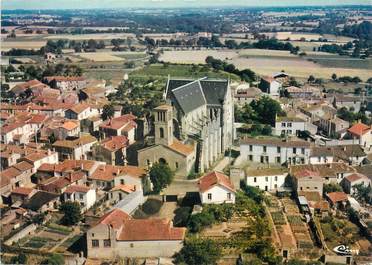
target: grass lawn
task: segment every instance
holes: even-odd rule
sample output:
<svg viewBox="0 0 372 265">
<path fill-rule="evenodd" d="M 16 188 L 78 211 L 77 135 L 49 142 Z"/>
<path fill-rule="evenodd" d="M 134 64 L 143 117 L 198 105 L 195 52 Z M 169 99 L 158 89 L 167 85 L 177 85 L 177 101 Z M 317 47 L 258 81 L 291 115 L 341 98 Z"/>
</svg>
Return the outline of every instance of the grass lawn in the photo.
<svg viewBox="0 0 372 265">
<path fill-rule="evenodd" d="M 134 71 L 129 75 L 132 77 L 145 76 L 143 77 L 149 76 L 153 76 L 155 79 L 160 77 L 167 78 L 168 74 L 172 77 L 201 78 L 207 76 L 211 78 L 227 78 L 229 77 L 234 80 L 239 80 L 240 78 L 238 76 L 221 71 L 217 71 L 217 72 L 199 65 L 179 64 L 172 64 L 165 66 L 162 64 L 153 64 L 148 66 L 147 66 L 142 69 Z"/>
</svg>

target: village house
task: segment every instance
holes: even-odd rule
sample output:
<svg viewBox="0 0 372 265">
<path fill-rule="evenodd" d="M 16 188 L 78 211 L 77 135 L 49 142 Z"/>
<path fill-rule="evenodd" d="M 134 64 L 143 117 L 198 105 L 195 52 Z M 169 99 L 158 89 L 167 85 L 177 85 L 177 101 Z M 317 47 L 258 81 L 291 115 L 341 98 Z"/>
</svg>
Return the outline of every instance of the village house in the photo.
<svg viewBox="0 0 372 265">
<path fill-rule="evenodd" d="M 300 174 L 300 175 L 304 172 L 311 172 L 311 174 L 315 176 L 319 176 L 324 179 L 324 183 L 329 183 L 333 182 L 336 183 L 340 183 L 343 178 L 356 172 L 356 170 L 351 166 L 345 163 L 341 162 L 333 162 L 335 163 L 319 164 L 312 164 L 298 165 L 294 165 L 290 166 L 290 175 L 293 176 Z"/>
<path fill-rule="evenodd" d="M 129 141 L 129 145 L 135 142 L 136 131 L 137 125 L 135 121 L 136 118 L 137 117 L 131 114 L 127 114 L 122 116 L 114 118 L 109 119 L 98 126 L 101 134 L 104 138 L 112 136 L 116 136 L 123 135 L 127 137 Z"/>
<path fill-rule="evenodd" d="M 258 100 L 262 94 L 263 93 L 259 88 L 253 87 L 241 89 L 239 87 L 235 90 L 234 99 L 234 103 L 235 103 L 240 106 L 244 106 L 245 104 L 249 104 L 254 100 Z"/>
<path fill-rule="evenodd" d="M 362 103 L 361 98 L 358 96 L 347 95 L 339 94 L 330 94 L 326 97 L 328 98 L 332 101 L 333 105 L 338 109 L 339 109 L 344 107 L 353 112 L 358 113 L 360 110 Z"/>
<path fill-rule="evenodd" d="M 280 117 L 276 117 L 275 125 L 275 129 L 274 134 L 280 136 L 280 135 L 284 136 L 287 135 L 294 136 L 298 136 L 300 132 L 307 130 L 307 122 L 304 120 L 300 118 L 294 117 L 282 117 L 278 116 Z"/>
<path fill-rule="evenodd" d="M 109 192 L 108 198 L 111 203 L 114 204 L 118 203 L 120 201 L 129 194 L 130 194 L 136 191 L 136 187 L 135 185 L 123 184 L 119 184 L 111 189 Z"/>
<path fill-rule="evenodd" d="M 32 188 L 26 187 L 17 187 L 11 191 L 11 196 L 10 194 L 12 206 L 13 205 L 16 203 L 20 203 L 19 205 L 20 207 L 20 204 L 29 199 L 37 192 L 37 190 Z"/>
<path fill-rule="evenodd" d="M 127 155 L 126 150 L 129 144 L 128 138 L 123 135 L 115 136 L 109 137 L 103 140 L 95 147 L 94 151 L 94 155 L 97 160 L 105 162 L 112 165 L 126 165 L 126 157 Z"/>
<path fill-rule="evenodd" d="M 92 149 L 94 144 L 97 143 L 97 139 L 89 134 L 85 134 L 76 139 L 67 140 L 58 140 L 52 145 L 59 154 L 60 160 L 67 159 L 74 159 L 78 160 L 82 159 L 86 159 L 92 156 Z"/>
<path fill-rule="evenodd" d="M 65 140 L 66 138 L 77 137 L 79 136 L 81 131 L 79 121 L 75 120 L 69 120 L 65 118 L 61 117 L 50 117 L 45 123 L 43 128 L 41 128 L 40 133 L 40 140 L 42 141 L 49 142 L 52 134 L 56 141 L 57 140 Z"/>
<path fill-rule="evenodd" d="M 285 89 L 291 98 L 298 99 L 307 99 L 320 98 L 321 96 L 321 92 L 319 88 L 310 86 L 305 86 L 300 88 L 295 86 L 290 86 Z"/>
<path fill-rule="evenodd" d="M 32 134 L 33 134 L 32 128 L 31 124 L 29 124 L 22 122 L 17 122 L 13 123 L 9 123 L 3 124 L 3 125 L 0 129 L 1 139 L 1 143 L 9 144 L 10 143 L 16 143 L 21 144 L 28 143 Z"/>
<path fill-rule="evenodd" d="M 259 89 L 261 89 L 261 91 L 274 97 L 279 97 L 280 93 L 280 90 L 282 86 L 281 83 L 276 80 L 272 77 L 262 77 L 260 82 L 258 86 Z"/>
<path fill-rule="evenodd" d="M 97 108 L 92 108 L 91 105 L 83 102 L 82 102 L 73 106 L 67 110 L 65 112 L 65 117 L 69 119 L 72 119 L 81 121 L 88 118 L 93 117 L 100 115 L 100 114 Z"/>
<path fill-rule="evenodd" d="M 88 230 L 86 238 L 87 242 L 88 258 L 112 259 L 119 257 L 127 258 L 140 257 L 171 257 L 182 248 L 186 230 L 186 228 L 175 228 L 170 220 L 166 219 L 133 219 L 126 213 L 118 209 L 115 209 L 102 216 L 96 225 Z"/>
<path fill-rule="evenodd" d="M 351 165 L 360 165 L 367 158 L 367 154 L 363 150 L 360 145 L 338 145 L 336 146 L 327 146 L 313 147 L 311 148 L 310 161 L 311 164 L 325 164 L 335 162 L 345 162 Z"/>
<path fill-rule="evenodd" d="M 109 190 L 114 187 L 118 185 L 122 185 L 126 184 L 135 186 L 137 190 L 141 190 L 147 192 L 149 188 L 149 181 L 146 170 L 139 167 L 133 166 L 123 166 L 103 165 L 99 165 L 93 174 L 88 177 L 88 182 L 92 183 L 95 188 L 100 188 Z"/>
<path fill-rule="evenodd" d="M 334 115 L 325 114 L 325 115 L 319 117 L 319 120 L 314 123 L 318 126 L 319 130 L 327 136 L 332 137 L 342 137 L 346 132 L 349 126 L 349 122 L 346 121 Z"/>
<path fill-rule="evenodd" d="M 155 131 L 155 139 L 154 144 L 138 150 L 138 162 L 140 167 L 151 167 L 155 162 L 167 163 L 171 169 L 177 173 L 175 174 L 186 176 L 191 172 L 195 161 L 195 151 L 192 145 L 183 143 L 174 137 L 173 130 L 172 107 L 168 105 L 162 105 L 154 109 L 154 115 L 155 119 L 154 123 Z"/>
<path fill-rule="evenodd" d="M 286 186 L 285 185 L 286 179 L 288 175 L 288 170 L 284 168 L 256 168 L 258 169 L 251 168 L 247 168 L 245 172 L 245 180 L 247 185 L 258 188 L 265 191 L 276 191 Z"/>
<path fill-rule="evenodd" d="M 206 174 L 200 178 L 198 183 L 199 187 L 199 193 L 200 199 L 202 204 L 212 204 L 231 203 L 235 204 L 236 191 L 235 187 L 230 180 L 228 176 L 227 176 L 222 173 L 215 171 Z"/>
<path fill-rule="evenodd" d="M 78 202 L 80 204 L 82 212 L 84 212 L 89 209 L 95 204 L 96 200 L 96 191 L 86 186 L 80 185 L 74 185 L 70 186 L 64 191 L 63 196 L 63 200 L 66 201 Z"/>
<path fill-rule="evenodd" d="M 345 192 L 352 195 L 356 193 L 354 186 L 357 185 L 361 185 L 366 187 L 371 186 L 371 180 L 366 176 L 362 174 L 358 173 L 354 173 L 354 174 L 349 175 L 343 179 L 341 183 L 343 187 Z"/>
<path fill-rule="evenodd" d="M 75 90 L 77 91 L 85 87 L 86 87 L 86 80 L 84 77 L 80 77 L 70 76 L 69 77 L 63 76 L 45 76 L 43 82 L 44 82 L 50 86 L 50 87 L 58 89 L 61 91 L 68 91 Z"/>
<path fill-rule="evenodd" d="M 50 149 L 46 150 L 38 150 L 37 152 L 33 152 L 28 154 L 21 158 L 21 161 L 25 161 L 32 165 L 33 166 L 32 171 L 32 173 L 35 173 L 40 166 L 45 163 L 57 163 L 58 161 L 58 153 L 53 151 Z"/>
<path fill-rule="evenodd" d="M 331 192 L 326 194 L 326 197 L 330 203 L 333 209 L 339 209 L 343 210 L 347 208 L 346 207 L 348 203 L 348 197 L 346 193 L 342 192 Z"/>
<path fill-rule="evenodd" d="M 347 130 L 348 134 L 352 139 L 359 140 L 359 145 L 368 150 L 371 148 L 372 144 L 372 132 L 371 127 L 364 124 L 360 122 L 358 122 L 352 126 Z"/>
<path fill-rule="evenodd" d="M 76 184 L 82 184 L 86 182 L 86 177 L 92 175 L 100 165 L 105 164 L 102 162 L 91 160 L 71 160 L 67 159 L 62 162 L 53 164 L 49 163 L 42 164 L 38 169 L 34 177 L 33 182 L 39 184 L 48 179 L 54 177 L 67 177 L 70 182 Z M 83 181 L 80 182 L 81 177 Z M 83 177 L 80 175 L 83 174 Z"/>
<path fill-rule="evenodd" d="M 24 202 L 21 206 L 22 208 L 33 211 L 33 212 L 42 213 L 56 209 L 57 209 L 60 202 L 59 195 L 54 193 L 50 193 L 45 191 L 38 191 L 29 199 Z"/>
<path fill-rule="evenodd" d="M 240 152 L 241 156 L 248 161 L 254 162 L 274 164 L 282 164 L 286 163 L 290 164 L 304 164 L 308 163 L 310 154 L 310 143 L 302 140 L 282 140 L 274 138 L 270 139 L 266 138 L 243 138 L 240 142 Z"/>
<path fill-rule="evenodd" d="M 320 176 L 318 172 L 314 171 L 311 171 L 307 169 L 306 169 L 298 171 L 294 171 L 294 173 L 291 169 L 290 173 L 292 177 L 293 189 L 294 190 L 299 194 L 299 192 L 318 192 L 321 196 L 323 193 L 323 189 L 324 179 Z"/>
</svg>

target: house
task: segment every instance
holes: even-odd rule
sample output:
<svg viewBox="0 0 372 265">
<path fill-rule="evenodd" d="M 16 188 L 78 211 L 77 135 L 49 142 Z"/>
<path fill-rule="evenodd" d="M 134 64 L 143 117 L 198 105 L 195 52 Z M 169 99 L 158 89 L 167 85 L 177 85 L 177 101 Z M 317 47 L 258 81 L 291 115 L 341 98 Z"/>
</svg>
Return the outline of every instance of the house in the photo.
<svg viewBox="0 0 372 265">
<path fill-rule="evenodd" d="M 171 257 L 182 248 L 186 230 L 186 228 L 175 228 L 170 220 L 166 219 L 133 219 L 126 213 L 118 209 L 115 209 L 102 216 L 96 225 L 88 230 L 86 238 L 87 242 L 87 252 L 88 258 L 111 259 L 119 257 L 127 258 L 142 257 Z"/>
<path fill-rule="evenodd" d="M 129 141 L 127 137 L 123 135 L 119 135 L 121 136 L 112 136 L 105 139 L 100 142 L 96 147 L 94 151 L 96 159 L 113 165 L 125 165 L 127 153 L 126 150 L 129 144 Z"/>
<path fill-rule="evenodd" d="M 71 119 L 78 120 L 80 121 L 88 118 L 97 116 L 100 114 L 97 108 L 93 108 L 87 103 L 82 102 L 80 103 L 79 103 L 66 110 L 65 115 L 66 118 Z"/>
<path fill-rule="evenodd" d="M 288 170 L 284 168 L 259 168 L 255 169 L 249 168 L 245 172 L 246 178 L 245 178 L 247 186 L 252 186 L 260 189 L 266 191 L 275 191 L 285 186 L 286 177 L 288 176 Z"/>
<path fill-rule="evenodd" d="M 217 171 L 212 172 L 207 174 L 200 178 L 198 183 L 199 187 L 199 193 L 200 199 L 202 204 L 212 204 L 231 203 L 235 203 L 236 190 L 229 177 Z"/>
<path fill-rule="evenodd" d="M 49 142 L 51 136 L 53 135 L 56 140 L 64 140 L 67 138 L 77 137 L 79 136 L 81 131 L 80 128 L 80 124 L 78 120 L 72 120 L 66 119 L 62 117 L 50 117 L 45 123 L 43 127 L 40 131 L 40 140 L 42 141 Z"/>
<path fill-rule="evenodd" d="M 25 187 L 17 187 L 11 191 L 11 200 L 12 204 L 16 203 L 17 202 L 23 202 L 31 198 L 37 191 L 36 189 Z"/>
<path fill-rule="evenodd" d="M 345 163 L 341 162 L 333 162 L 335 163 L 319 164 L 312 164 L 298 165 L 294 165 L 290 166 L 290 175 L 293 176 L 297 174 L 302 174 L 307 172 L 311 172 L 315 175 L 319 176 L 323 179 L 325 183 L 329 183 L 333 182 L 336 183 L 340 183 L 343 178 L 356 172 L 356 170 L 351 166 Z"/>
<path fill-rule="evenodd" d="M 323 164 L 335 162 L 345 162 L 351 165 L 361 165 L 363 161 L 367 158 L 367 154 L 362 150 L 361 146 L 352 144 L 353 145 L 345 145 L 329 146 L 313 147 L 311 148 L 310 161 L 311 164 Z"/>
<path fill-rule="evenodd" d="M 344 107 L 353 112 L 358 113 L 360 110 L 362 103 L 361 98 L 358 96 L 354 96 L 339 94 L 331 94 L 327 97 L 333 98 L 333 103 L 336 108 L 339 109 Z"/>
<path fill-rule="evenodd" d="M 68 201 L 77 202 L 80 204 L 82 212 L 83 212 L 89 209 L 95 204 L 96 200 L 96 191 L 86 186 L 80 185 L 74 185 L 70 186 L 64 191 L 63 196 L 64 201 Z"/>
<path fill-rule="evenodd" d="M 275 125 L 275 129 L 274 133 L 279 136 L 282 135 L 282 136 L 289 135 L 294 136 L 298 136 L 300 132 L 307 130 L 307 122 L 304 120 L 300 118 L 294 117 L 276 117 Z"/>
<path fill-rule="evenodd" d="M 292 178 L 293 189 L 299 194 L 299 192 L 318 192 L 321 196 L 323 193 L 323 186 L 324 180 L 320 175 L 318 172 L 305 169 L 304 170 L 298 171 L 290 171 Z"/>
<path fill-rule="evenodd" d="M 333 208 L 338 209 L 345 209 L 347 204 L 348 204 L 348 197 L 346 193 L 342 192 L 331 192 L 326 194 L 326 197 L 330 203 Z"/>
<path fill-rule="evenodd" d="M 70 140 L 58 140 L 52 145 L 59 154 L 59 156 L 61 160 L 66 159 L 86 159 L 91 156 L 92 148 L 95 143 L 97 143 L 97 139 L 89 134 L 85 134 L 76 139 Z"/>
<path fill-rule="evenodd" d="M 275 78 L 271 77 L 262 77 L 260 82 L 258 86 L 261 91 L 265 93 L 271 95 L 269 96 L 279 97 L 281 86 L 282 86 L 280 82 L 276 81 Z"/>
<path fill-rule="evenodd" d="M 99 165 L 92 175 L 88 176 L 88 180 L 92 183 L 94 187 L 99 188 L 107 189 L 109 190 L 114 187 L 118 185 L 122 185 L 126 184 L 135 186 L 137 190 L 148 191 L 148 181 L 147 171 L 139 167 L 133 166 L 123 166 L 103 165 Z"/>
<path fill-rule="evenodd" d="M 320 98 L 321 96 L 321 92 L 319 88 L 310 86 L 306 86 L 301 88 L 293 86 L 290 86 L 285 89 L 291 98 L 298 99 L 307 99 Z"/>
<path fill-rule="evenodd" d="M 85 181 L 87 176 L 91 176 L 95 172 L 99 165 L 105 164 L 102 162 L 90 160 L 71 160 L 67 159 L 60 163 L 45 163 L 40 166 L 35 174 L 33 182 L 39 184 L 48 179 L 54 177 L 66 177 L 73 184 L 83 184 Z"/>
<path fill-rule="evenodd" d="M 298 196 L 300 197 L 301 196 L 305 197 L 308 203 L 308 206 L 312 214 L 315 214 L 320 215 L 323 217 L 328 215 L 329 207 L 329 205 L 327 201 L 323 199 L 323 195 L 316 191 L 298 191 Z"/>
<path fill-rule="evenodd" d="M 51 90 L 51 88 L 47 85 L 35 79 L 19 84 L 18 84 L 11 88 L 11 90 L 17 97 L 21 96 L 26 97 L 28 92 L 30 96 L 31 95 L 35 96 L 44 93 L 40 91 L 47 90 Z M 61 93 L 57 90 L 55 90 L 57 96 Z"/>
<path fill-rule="evenodd" d="M 360 122 L 359 122 L 351 126 L 347 131 L 349 135 L 350 135 L 352 139 L 356 139 L 359 140 L 359 145 L 360 145 L 364 148 L 370 149 L 372 145 L 372 133 L 371 126 L 368 126 Z"/>
<path fill-rule="evenodd" d="M 35 212 L 42 213 L 55 209 L 58 207 L 60 201 L 59 199 L 59 195 L 54 193 L 51 193 L 43 191 L 38 191 L 29 199 L 24 202 L 21 206 L 21 207 Z"/>
<path fill-rule="evenodd" d="M 106 139 L 106 137 L 123 135 L 127 137 L 129 141 L 130 145 L 131 144 L 135 142 L 136 131 L 137 125 L 135 121 L 136 118 L 137 117 L 131 114 L 127 114 L 119 117 L 113 118 L 112 118 L 102 123 L 99 127 L 100 132 Z"/>
<path fill-rule="evenodd" d="M 240 151 L 241 157 L 249 161 L 262 163 L 277 164 L 282 164 L 286 163 L 291 164 L 304 164 L 308 163 L 310 154 L 310 143 L 306 141 L 300 140 L 282 140 L 275 138 L 243 138 L 240 142 Z"/>
<path fill-rule="evenodd" d="M 43 82 L 44 82 L 53 88 L 56 88 L 63 92 L 64 91 L 70 91 L 74 90 L 78 91 L 86 86 L 86 80 L 84 77 L 78 76 L 67 76 L 69 77 L 63 76 L 45 76 Z"/>
<path fill-rule="evenodd" d="M 136 190 L 134 191 L 129 193 L 116 203 L 113 207 L 113 208 L 122 210 L 123 211 L 129 215 L 133 215 L 140 205 L 142 205 L 146 200 L 146 198 L 141 190 Z"/>
<path fill-rule="evenodd" d="M 50 149 L 46 150 L 39 150 L 36 152 L 30 153 L 21 158 L 22 161 L 25 161 L 33 165 L 32 172 L 33 173 L 35 173 L 40 166 L 45 163 L 57 163 L 58 161 L 58 153 L 53 151 Z"/>
<path fill-rule="evenodd" d="M 112 204 L 116 204 L 129 194 L 134 192 L 136 191 L 136 187 L 135 185 L 123 184 L 119 184 L 112 188 L 109 193 L 108 198 Z"/>
<path fill-rule="evenodd" d="M 346 193 L 351 194 L 355 194 L 355 188 L 352 188 L 356 185 L 362 185 L 366 187 L 371 186 L 371 180 L 366 176 L 362 174 L 358 173 L 354 173 L 354 174 L 349 175 L 343 179 L 341 183 Z"/>
<path fill-rule="evenodd" d="M 234 101 L 237 105 L 242 106 L 246 105 L 244 104 L 249 104 L 254 100 L 255 100 L 259 99 L 262 94 L 262 92 L 259 88 L 253 87 L 248 88 L 244 89 L 239 89 L 239 87 L 238 87 L 234 95 Z"/>
<path fill-rule="evenodd" d="M 59 194 L 59 195 L 63 193 L 68 187 L 72 185 L 68 178 L 64 177 L 51 177 L 53 178 L 49 178 L 43 181 L 38 184 L 39 189 L 45 191 L 52 193 Z"/>
<path fill-rule="evenodd" d="M 153 145 L 146 146 L 142 149 L 138 150 L 138 164 L 142 167 L 150 167 L 155 163 L 159 162 L 168 164 L 171 169 L 176 172 L 177 175 L 187 176 L 192 170 L 195 160 L 195 146 L 193 145 L 184 143 L 178 140 L 173 134 L 173 116 L 172 107 L 168 105 L 162 105 L 154 109 L 154 115 L 155 119 L 154 123 L 155 131 L 155 140 Z"/>
</svg>

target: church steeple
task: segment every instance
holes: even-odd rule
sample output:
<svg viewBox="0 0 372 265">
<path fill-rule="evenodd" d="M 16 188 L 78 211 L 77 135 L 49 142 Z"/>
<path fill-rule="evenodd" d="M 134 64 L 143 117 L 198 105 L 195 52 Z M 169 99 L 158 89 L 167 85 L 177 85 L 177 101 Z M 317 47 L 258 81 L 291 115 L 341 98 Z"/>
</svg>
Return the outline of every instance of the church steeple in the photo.
<svg viewBox="0 0 372 265">
<path fill-rule="evenodd" d="M 173 143 L 173 129 L 172 110 L 172 106 L 168 105 L 161 105 L 154 109 L 154 113 L 155 135 L 155 144 L 170 145 Z"/>
</svg>

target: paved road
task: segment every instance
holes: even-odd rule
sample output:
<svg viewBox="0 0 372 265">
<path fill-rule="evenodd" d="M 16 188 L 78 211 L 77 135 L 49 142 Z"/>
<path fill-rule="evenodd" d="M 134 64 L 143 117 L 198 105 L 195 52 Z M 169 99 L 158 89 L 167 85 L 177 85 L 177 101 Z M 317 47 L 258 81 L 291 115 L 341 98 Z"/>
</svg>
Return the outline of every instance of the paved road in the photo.
<svg viewBox="0 0 372 265">
<path fill-rule="evenodd" d="M 188 192 L 197 192 L 198 190 L 198 179 L 192 180 L 186 180 L 174 179 L 173 182 L 162 192 L 166 195 L 171 195 L 182 194 Z"/>
</svg>

